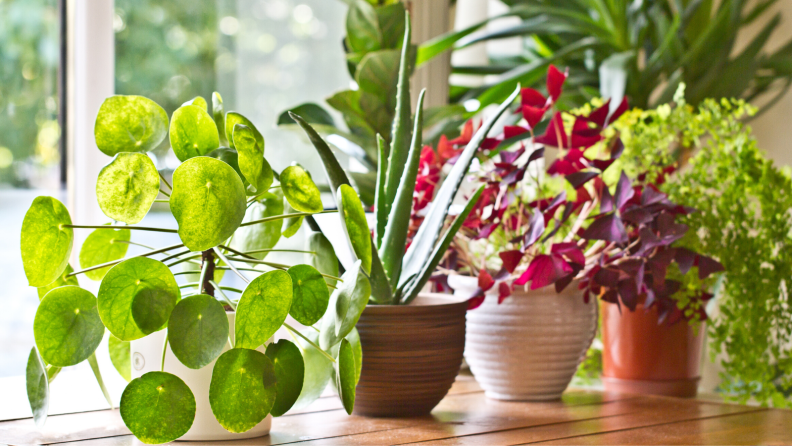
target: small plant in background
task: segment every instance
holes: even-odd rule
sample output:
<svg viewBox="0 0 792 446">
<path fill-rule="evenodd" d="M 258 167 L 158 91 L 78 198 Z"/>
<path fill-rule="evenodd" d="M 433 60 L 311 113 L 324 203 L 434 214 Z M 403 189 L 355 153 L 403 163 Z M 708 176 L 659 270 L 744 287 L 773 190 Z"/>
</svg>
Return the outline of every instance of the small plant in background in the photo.
<svg viewBox="0 0 792 446">
<path fill-rule="evenodd" d="M 485 292 L 497 285 L 501 301 L 511 296 L 512 286 L 529 286 L 532 290 L 554 284 L 559 293 L 577 278 L 586 303 L 592 296 L 634 310 L 640 301 L 647 307 L 657 306 L 664 320 L 673 323 L 680 319 L 701 320 L 707 318 L 702 306 L 710 297 L 705 279 L 722 268 L 719 263 L 692 250 L 671 246 L 686 234 L 688 227 L 676 222 L 677 217 L 695 211 L 672 202 L 658 188 L 660 178 L 649 184 L 644 175 L 631 180 L 624 171 L 616 175 L 605 172 L 622 156 L 623 146 L 618 135 L 605 139 L 604 134 L 612 131 L 609 124 L 628 110 L 626 100 L 612 110 L 608 101 L 587 114 L 552 112 L 567 76 L 551 65 L 547 78 L 548 97 L 531 88 L 522 89 L 520 111 L 526 126 L 506 126 L 501 136 L 484 141 L 483 147 L 490 152 L 482 156 L 483 164 L 475 178 L 484 184 L 480 199 L 466 219 L 449 259 L 455 269 L 478 277 L 479 287 L 471 301 L 473 309 L 483 301 Z M 501 149 L 503 141 L 528 137 L 529 143 L 511 151 Z M 542 165 L 547 147 L 559 150 L 555 159 L 544 172 Z M 543 134 L 535 135 L 533 130 L 547 115 L 551 116 Z"/>
<path fill-rule="evenodd" d="M 700 210 L 681 217 L 681 222 L 691 228 L 677 245 L 717 258 L 723 265 L 725 272 L 716 289 L 716 310 L 708 329 L 712 359 L 719 356 L 725 372 L 722 376 L 721 391 L 729 398 L 742 402 L 754 397 L 759 403 L 789 408 L 792 389 L 792 341 L 789 280 L 792 276 L 791 239 L 792 182 L 787 171 L 777 168 L 759 149 L 750 129 L 741 121 L 756 110 L 741 100 L 706 100 L 696 107 L 686 103 L 684 86 L 678 90 L 673 103 L 648 111 L 632 110 L 614 124 L 626 146 L 620 161 L 626 169 L 647 172 L 648 176 L 659 177 L 672 168 L 676 152 L 683 150 L 693 154 L 687 167 L 670 176 L 661 187 L 676 202 Z"/>
<path fill-rule="evenodd" d="M 209 393 L 211 409 L 219 423 L 230 432 L 246 432 L 270 414 L 280 417 L 296 403 L 305 404 L 318 397 L 332 376 L 347 413 L 352 411 L 362 352 L 354 327 L 371 292 L 359 260 L 339 278 L 306 264 L 290 266 L 264 260 L 281 234 L 293 234 L 303 220 L 323 211 L 319 191 L 308 173 L 296 164 L 276 173 L 264 157 L 264 139 L 249 120 L 237 112 L 224 113 L 221 97 L 215 92 L 210 115 L 207 102 L 199 97 L 177 109 L 170 118 L 158 104 L 141 96 L 112 96 L 103 103 L 96 118 L 95 135 L 98 148 L 114 159 L 98 174 L 97 201 L 112 225 L 74 225 L 65 206 L 52 197 L 36 197 L 24 219 L 21 237 L 22 261 L 30 285 L 38 288 L 41 301 L 34 320 L 35 347 L 31 351 L 27 369 L 27 390 L 36 423 L 42 425 L 47 417 L 49 384 L 63 368 L 88 360 L 111 406 L 94 354 L 107 328 L 110 332 L 110 355 L 122 375 L 129 379 L 129 342 L 167 328 L 161 371 L 146 374 L 129 382 L 120 401 L 121 417 L 135 436 L 145 443 L 163 443 L 177 439 L 191 429 L 196 409 L 194 394 L 181 378 L 164 370 L 167 345 L 187 368 L 199 369 L 215 361 Z M 175 154 L 182 161 L 169 184 L 146 155 L 168 135 Z M 138 226 L 160 194 L 164 195 L 179 229 Z M 131 233 L 153 231 L 178 234 L 182 242 L 157 249 L 132 240 Z M 68 265 L 75 229 L 94 229 L 80 250 L 81 270 L 75 271 Z M 325 239 L 312 243 L 311 264 L 332 266 L 338 262 Z M 284 322 L 288 315 L 309 328 L 326 314 L 329 328 L 304 333 Z M 266 354 L 258 351 L 282 325 L 294 336 L 296 344 L 284 339 L 267 345 Z M 248 285 L 242 290 L 220 285 L 223 272 L 231 271 Z M 101 281 L 97 297 L 77 284 L 77 275 Z M 144 253 L 124 259 L 130 244 L 149 248 Z M 235 311 L 235 327 L 231 334 L 226 312 Z M 187 275 L 195 280 L 179 286 L 176 275 Z M 327 379 L 304 379 L 310 375 Z"/>
</svg>

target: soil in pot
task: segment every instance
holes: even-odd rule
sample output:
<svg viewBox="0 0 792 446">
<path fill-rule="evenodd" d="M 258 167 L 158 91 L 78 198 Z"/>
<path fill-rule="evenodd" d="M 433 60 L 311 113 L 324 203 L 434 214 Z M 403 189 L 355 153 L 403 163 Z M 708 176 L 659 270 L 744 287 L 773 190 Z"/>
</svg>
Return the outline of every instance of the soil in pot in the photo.
<svg viewBox="0 0 792 446">
<path fill-rule="evenodd" d="M 449 296 L 426 294 L 418 296 L 410 305 L 370 305 L 366 307 L 357 325 L 363 351 L 363 362 L 360 380 L 357 386 L 354 413 L 358 415 L 378 417 L 402 417 L 427 415 L 444 397 L 455 380 L 462 362 L 465 339 L 465 315 L 468 302 L 455 300 Z"/>
<path fill-rule="evenodd" d="M 568 385 L 595 336 L 597 325 L 597 307 L 595 303 L 584 303 L 581 291 L 577 289 L 577 282 L 573 282 L 559 294 L 550 286 L 526 292 L 520 287 L 515 287 L 513 294 L 498 304 L 497 286 L 487 295 L 481 306 L 467 312 L 467 332 L 465 356 L 473 374 L 489 398 L 514 401 L 542 401 L 559 399 Z M 477 287 L 477 278 L 458 275 L 451 275 L 448 283 L 460 297 L 473 295 Z"/>
<path fill-rule="evenodd" d="M 639 304 L 634 313 L 624 309 L 620 312 L 616 305 L 602 304 L 603 373 L 602 380 L 606 390 L 625 393 L 653 394 L 682 397 L 694 397 L 697 393 L 697 388 L 700 377 L 700 363 L 705 327 L 702 323 L 696 330 L 683 320 L 671 325 L 658 323 L 658 312 L 654 307 L 647 310 Z"/>
</svg>

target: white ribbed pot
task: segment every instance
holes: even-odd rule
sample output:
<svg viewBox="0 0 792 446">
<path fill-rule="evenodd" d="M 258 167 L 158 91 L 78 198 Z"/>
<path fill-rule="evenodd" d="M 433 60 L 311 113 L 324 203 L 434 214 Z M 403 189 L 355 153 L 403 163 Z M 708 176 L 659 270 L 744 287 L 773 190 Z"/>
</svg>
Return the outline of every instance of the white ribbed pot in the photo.
<svg viewBox="0 0 792 446">
<path fill-rule="evenodd" d="M 498 305 L 497 285 L 490 290 L 481 306 L 467 312 L 465 357 L 475 378 L 490 398 L 502 400 L 527 401 L 541 401 L 559 399 L 571 380 L 596 334 L 598 316 L 596 302 L 584 303 L 581 292 L 573 281 L 561 294 L 556 293 L 554 285 L 527 292 L 516 286 L 513 294 Z M 457 295 L 463 297 L 473 296 L 477 287 L 477 278 L 452 274 L 447 280 Z"/>
<path fill-rule="evenodd" d="M 199 441 L 216 441 L 254 438 L 267 435 L 270 430 L 272 418 L 270 414 L 256 426 L 244 433 L 232 433 L 223 428 L 215 418 L 209 402 L 209 389 L 214 365 L 216 360 L 198 370 L 188 368 L 179 361 L 168 346 L 166 353 L 164 370 L 181 378 L 193 393 L 196 403 L 196 412 L 192 427 L 178 440 Z M 167 329 L 130 342 L 132 373 L 132 379 L 136 378 L 153 371 L 160 371 L 161 365 L 163 346 Z M 230 333 L 234 333 L 235 312 L 227 312 Z M 267 347 L 263 346 L 256 349 L 264 354 Z M 228 343 L 222 352 L 229 350 Z"/>
</svg>

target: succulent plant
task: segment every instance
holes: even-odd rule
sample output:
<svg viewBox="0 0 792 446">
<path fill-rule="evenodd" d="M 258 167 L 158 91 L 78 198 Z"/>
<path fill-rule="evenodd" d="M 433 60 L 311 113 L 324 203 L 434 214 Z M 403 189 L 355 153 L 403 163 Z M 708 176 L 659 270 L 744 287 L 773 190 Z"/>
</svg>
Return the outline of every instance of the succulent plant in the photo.
<svg viewBox="0 0 792 446">
<path fill-rule="evenodd" d="M 129 342 L 167 328 L 161 371 L 147 373 L 129 382 L 120 401 L 121 417 L 134 435 L 147 444 L 173 441 L 191 429 L 196 409 L 194 394 L 184 381 L 165 370 L 164 353 L 168 343 L 176 358 L 188 368 L 199 369 L 215 362 L 208 396 L 217 421 L 230 432 L 247 432 L 268 415 L 280 416 L 295 405 L 304 406 L 317 398 L 330 379 L 334 379 L 347 413 L 352 411 L 362 352 L 354 327 L 371 293 L 359 260 L 339 278 L 333 248 L 320 236 L 313 236 L 309 262 L 333 273 L 325 273 L 306 263 L 290 266 L 264 260 L 282 234 L 294 234 L 305 217 L 323 212 L 319 190 L 307 172 L 296 164 L 275 173 L 264 157 L 264 139 L 249 120 L 237 112 L 224 113 L 221 96 L 214 93 L 211 114 L 203 97 L 196 98 L 176 110 L 170 119 L 158 104 L 141 96 L 114 96 L 103 102 L 96 120 L 95 132 L 98 149 L 114 158 L 99 174 L 96 193 L 100 208 L 113 223 L 104 225 L 73 225 L 67 208 L 54 197 L 36 197 L 23 220 L 21 248 L 25 273 L 31 286 L 38 287 L 41 300 L 33 323 L 36 346 L 31 350 L 27 370 L 27 390 L 36 423 L 43 424 L 47 417 L 48 387 L 60 369 L 88 360 L 111 406 L 94 354 L 108 329 L 110 356 L 121 375 L 130 380 Z M 146 154 L 167 136 L 181 164 L 174 170 L 171 186 Z M 178 229 L 138 226 L 156 201 L 167 202 Z M 132 235 L 150 230 L 178 234 L 181 243 L 154 249 L 131 239 Z M 93 229 L 79 252 L 80 271 L 69 266 L 75 230 Z M 247 284 L 244 291 L 221 285 L 222 274 L 230 270 Z M 308 328 L 325 318 L 323 330 L 302 332 L 285 322 L 288 315 Z M 97 296 L 78 285 L 78 275 L 101 281 Z M 268 342 L 282 325 L 294 336 L 294 341 Z M 129 244 L 147 247 L 148 251 L 125 258 Z M 227 312 L 236 312 L 234 332 L 230 333 Z M 178 285 L 176 275 L 194 277 L 193 282 Z M 267 343 L 266 354 L 256 350 Z"/>
</svg>

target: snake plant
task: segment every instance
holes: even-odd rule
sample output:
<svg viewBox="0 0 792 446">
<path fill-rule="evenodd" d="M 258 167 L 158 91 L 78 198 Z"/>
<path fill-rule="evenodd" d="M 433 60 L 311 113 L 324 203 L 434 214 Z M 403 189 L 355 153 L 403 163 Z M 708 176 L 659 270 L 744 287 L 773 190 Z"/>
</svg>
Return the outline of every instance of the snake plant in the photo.
<svg viewBox="0 0 792 446">
<path fill-rule="evenodd" d="M 264 260 L 281 235 L 295 232 L 303 218 L 323 212 L 319 189 L 306 171 L 296 164 L 274 173 L 264 156 L 264 139 L 249 120 L 237 112 L 224 113 L 221 97 L 215 93 L 211 110 L 200 96 L 176 110 L 170 120 L 160 105 L 142 96 L 112 96 L 103 103 L 96 118 L 95 133 L 98 150 L 115 158 L 99 172 L 96 194 L 100 208 L 113 223 L 104 225 L 74 225 L 66 207 L 53 197 L 36 197 L 24 218 L 21 234 L 22 263 L 30 285 L 38 288 L 40 299 L 33 326 L 36 345 L 31 351 L 27 367 L 27 391 L 35 422 L 43 425 L 48 411 L 49 385 L 61 369 L 88 360 L 109 404 L 113 405 L 102 379 L 95 353 L 107 330 L 112 363 L 129 382 L 120 400 L 120 415 L 131 432 L 144 443 L 165 443 L 179 438 L 191 428 L 196 414 L 196 397 L 186 383 L 165 368 L 166 348 L 187 368 L 213 367 L 208 392 L 211 410 L 218 422 L 230 432 L 247 432 L 270 414 L 278 417 L 296 405 L 303 407 L 317 398 L 333 377 L 347 413 L 352 411 L 362 352 L 354 326 L 370 297 L 370 285 L 358 261 L 339 278 L 303 263 L 291 266 Z M 167 328 L 161 368 L 131 380 L 130 342 Z M 146 153 L 159 145 L 168 133 L 175 155 L 182 161 L 169 184 Z M 156 201 L 168 203 L 176 229 L 138 225 Z M 151 231 L 177 234 L 181 242 L 155 249 L 130 236 Z M 320 237 L 309 255 L 314 266 L 337 264 L 334 251 Z M 80 250 L 78 272 L 68 266 L 76 230 L 93 229 Z M 247 284 L 244 290 L 221 285 L 222 275 L 230 270 Z M 288 315 L 308 328 L 324 318 L 323 330 L 300 332 L 285 322 Z M 77 276 L 100 281 L 97 295 L 78 285 Z M 282 325 L 294 336 L 294 343 L 284 339 L 272 344 L 269 340 Z M 126 256 L 130 244 L 149 249 L 141 254 Z M 236 313 L 234 329 L 230 329 L 227 311 Z M 189 283 L 177 284 L 178 275 L 186 275 Z"/>
<path fill-rule="evenodd" d="M 446 252 L 453 238 L 476 203 L 481 193 L 480 188 L 469 198 L 463 210 L 443 234 L 450 206 L 477 151 L 494 124 L 519 94 L 519 88 L 486 120 L 461 153 L 432 202 L 421 226 L 407 247 L 408 229 L 422 143 L 423 105 L 424 91 L 419 95 L 415 116 L 412 121 L 409 88 L 409 67 L 407 54 L 411 35 L 410 21 L 407 15 L 398 76 L 396 106 L 389 145 L 380 135 L 378 139 L 379 160 L 375 193 L 375 223 L 372 237 L 358 194 L 352 189 L 349 179 L 326 142 L 307 121 L 292 111 L 289 115 L 304 129 L 324 163 L 329 183 L 334 190 L 348 241 L 356 258 L 360 260 L 371 282 L 373 302 L 379 304 L 408 304 L 415 299 Z"/>
</svg>

